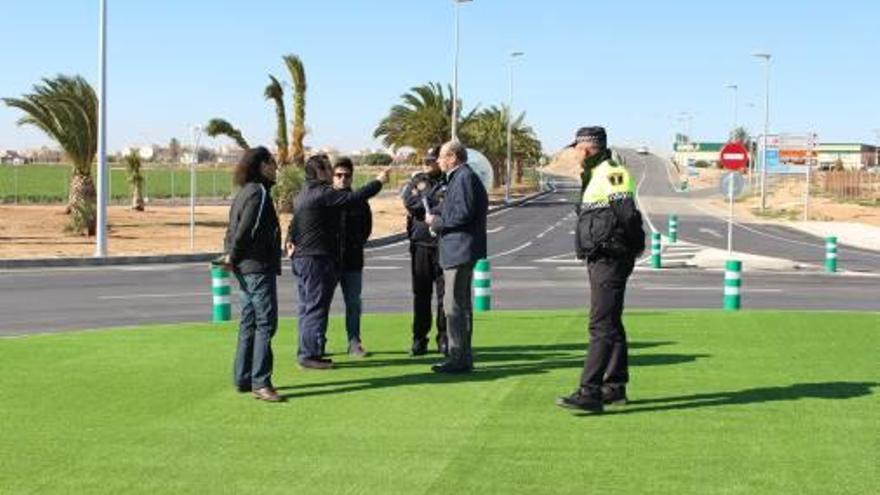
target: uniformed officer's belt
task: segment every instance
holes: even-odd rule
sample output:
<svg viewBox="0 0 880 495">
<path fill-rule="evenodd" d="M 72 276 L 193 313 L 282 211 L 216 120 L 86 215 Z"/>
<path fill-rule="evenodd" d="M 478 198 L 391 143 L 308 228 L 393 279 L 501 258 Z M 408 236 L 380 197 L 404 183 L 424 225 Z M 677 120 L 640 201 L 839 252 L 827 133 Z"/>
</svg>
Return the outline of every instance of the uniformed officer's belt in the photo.
<svg viewBox="0 0 880 495">
<path fill-rule="evenodd" d="M 633 194 L 629 192 L 616 192 L 608 195 L 608 199 L 606 200 L 594 202 L 586 202 L 582 203 L 581 207 L 581 211 L 603 208 L 610 206 L 610 202 L 615 201 L 621 200 L 633 197 Z"/>
</svg>

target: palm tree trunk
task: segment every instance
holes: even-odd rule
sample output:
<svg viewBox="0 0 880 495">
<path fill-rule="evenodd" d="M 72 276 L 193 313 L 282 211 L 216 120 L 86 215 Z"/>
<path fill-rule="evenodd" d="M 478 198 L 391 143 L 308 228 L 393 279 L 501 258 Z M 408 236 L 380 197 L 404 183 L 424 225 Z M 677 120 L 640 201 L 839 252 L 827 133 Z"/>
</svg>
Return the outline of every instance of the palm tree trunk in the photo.
<svg viewBox="0 0 880 495">
<path fill-rule="evenodd" d="M 88 236 L 94 236 L 96 231 L 96 208 L 94 207 L 96 203 L 96 189 L 91 176 L 80 174 L 75 169 L 71 179 L 68 205 L 66 212 L 69 214 L 81 205 L 87 205 L 91 207 L 85 208 L 80 207 L 80 211 L 88 211 L 89 213 L 86 223 L 86 228 Z"/>
<path fill-rule="evenodd" d="M 141 183 L 135 183 L 133 186 L 132 198 L 132 202 L 131 209 L 138 211 L 144 211 L 144 202 L 143 187 Z"/>
<path fill-rule="evenodd" d="M 521 159 L 516 159 L 514 163 L 515 164 L 516 176 L 516 183 L 521 184 L 522 184 L 523 180 L 523 164 Z"/>
</svg>

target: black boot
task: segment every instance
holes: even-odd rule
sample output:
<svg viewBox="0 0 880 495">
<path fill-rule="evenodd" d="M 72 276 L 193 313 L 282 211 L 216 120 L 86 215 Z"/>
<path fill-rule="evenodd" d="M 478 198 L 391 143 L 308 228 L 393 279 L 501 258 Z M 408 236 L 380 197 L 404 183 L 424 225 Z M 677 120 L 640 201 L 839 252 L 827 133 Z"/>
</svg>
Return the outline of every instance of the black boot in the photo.
<svg viewBox="0 0 880 495">
<path fill-rule="evenodd" d="M 409 355 L 413 357 L 426 355 L 428 351 L 428 339 L 414 339 L 412 345 Z"/>
<path fill-rule="evenodd" d="M 608 405 L 625 406 L 628 402 L 626 394 L 626 389 L 625 385 L 606 385 L 602 387 L 602 400 L 603 404 Z"/>
<path fill-rule="evenodd" d="M 584 394 L 579 390 L 568 396 L 559 397 L 556 402 L 557 405 L 564 408 L 581 410 L 589 412 L 598 413 L 603 412 L 603 406 L 601 396 Z"/>
</svg>

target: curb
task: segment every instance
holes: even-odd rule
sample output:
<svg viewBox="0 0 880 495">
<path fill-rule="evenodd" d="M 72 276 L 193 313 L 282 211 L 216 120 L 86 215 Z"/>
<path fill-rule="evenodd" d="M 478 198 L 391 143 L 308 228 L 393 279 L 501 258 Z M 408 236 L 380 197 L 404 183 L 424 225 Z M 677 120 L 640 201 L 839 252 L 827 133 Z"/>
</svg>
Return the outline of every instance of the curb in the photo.
<svg viewBox="0 0 880 495">
<path fill-rule="evenodd" d="M 43 258 L 21 259 L 0 259 L 0 270 L 23 268 L 91 267 L 102 266 L 187 263 L 208 262 L 223 254 L 219 252 L 209 252 L 208 253 L 153 255 L 113 256 L 102 258 Z M 405 232 L 400 232 L 367 241 L 365 248 L 371 248 L 382 247 L 406 240 L 407 236 Z M 489 208 L 489 214 L 522 204 L 552 192 L 548 190 L 535 193 L 513 201 L 508 205 L 501 204 Z"/>
<path fill-rule="evenodd" d="M 220 251 L 212 253 L 179 254 L 165 255 L 127 256 L 117 256 L 102 258 L 47 258 L 25 259 L 14 259 L 0 260 L 0 269 L 21 268 L 72 267 L 107 266 L 145 264 L 162 264 L 196 262 L 207 262 L 221 255 Z"/>
</svg>

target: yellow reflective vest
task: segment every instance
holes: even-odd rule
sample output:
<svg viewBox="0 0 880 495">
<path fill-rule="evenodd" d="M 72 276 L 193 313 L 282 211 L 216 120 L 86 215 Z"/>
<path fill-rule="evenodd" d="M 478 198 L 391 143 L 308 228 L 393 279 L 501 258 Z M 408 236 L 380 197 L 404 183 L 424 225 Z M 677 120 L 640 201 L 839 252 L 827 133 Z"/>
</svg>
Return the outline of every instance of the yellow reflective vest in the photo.
<svg viewBox="0 0 880 495">
<path fill-rule="evenodd" d="M 581 211 L 609 206 L 612 200 L 628 198 L 634 198 L 636 191 L 635 182 L 628 170 L 622 165 L 616 163 L 611 160 L 605 160 L 593 169 L 590 175 L 589 181 L 583 191 L 581 201 Z"/>
</svg>

